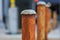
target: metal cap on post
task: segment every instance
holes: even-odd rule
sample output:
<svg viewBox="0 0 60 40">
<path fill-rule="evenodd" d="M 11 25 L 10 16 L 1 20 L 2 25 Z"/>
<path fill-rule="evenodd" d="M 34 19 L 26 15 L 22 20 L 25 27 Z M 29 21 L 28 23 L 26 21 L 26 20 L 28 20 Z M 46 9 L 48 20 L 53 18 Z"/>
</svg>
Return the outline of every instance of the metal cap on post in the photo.
<svg viewBox="0 0 60 40">
<path fill-rule="evenodd" d="M 37 5 L 43 4 L 41 5 L 45 5 L 47 4 L 43 1 L 39 1 L 38 3 L 37 1 Z"/>
<path fill-rule="evenodd" d="M 31 9 L 26 9 L 28 10 L 24 10 L 20 13 L 23 14 L 36 14 L 36 12 L 35 11 Z"/>
<path fill-rule="evenodd" d="M 51 3 L 49 1 L 46 5 L 46 7 L 51 7 Z"/>
</svg>

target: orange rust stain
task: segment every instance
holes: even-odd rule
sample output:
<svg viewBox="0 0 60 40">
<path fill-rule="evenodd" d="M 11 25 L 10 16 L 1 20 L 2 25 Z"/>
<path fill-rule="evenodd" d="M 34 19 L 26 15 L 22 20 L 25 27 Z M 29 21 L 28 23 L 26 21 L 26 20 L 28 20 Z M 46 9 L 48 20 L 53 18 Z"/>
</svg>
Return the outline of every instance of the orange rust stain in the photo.
<svg viewBox="0 0 60 40">
<path fill-rule="evenodd" d="M 35 40 L 35 22 L 36 24 L 35 19 L 35 15 L 22 15 L 22 40 Z"/>
<path fill-rule="evenodd" d="M 45 5 L 38 5 L 37 8 L 37 12 L 38 16 L 37 20 L 38 28 L 37 40 L 45 40 L 45 18 L 46 10 L 45 12 L 46 8 Z"/>
<path fill-rule="evenodd" d="M 53 13 L 53 17 L 54 23 L 53 24 L 53 28 L 56 29 L 57 23 L 57 14 L 55 10 Z"/>
<path fill-rule="evenodd" d="M 45 39 L 48 40 L 47 35 L 51 28 L 51 22 L 50 24 L 51 15 L 51 11 L 47 6 L 46 8 L 46 26 L 45 31 L 46 31 L 45 35 Z"/>
</svg>

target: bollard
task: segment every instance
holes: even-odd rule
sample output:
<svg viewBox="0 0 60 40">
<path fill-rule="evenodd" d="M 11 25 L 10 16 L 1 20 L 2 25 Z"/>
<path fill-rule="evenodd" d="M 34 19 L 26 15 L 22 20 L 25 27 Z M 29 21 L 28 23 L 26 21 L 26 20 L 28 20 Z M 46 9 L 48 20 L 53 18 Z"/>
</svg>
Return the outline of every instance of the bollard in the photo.
<svg viewBox="0 0 60 40">
<path fill-rule="evenodd" d="M 54 20 L 53 25 L 53 29 L 56 29 L 57 23 L 57 15 L 55 10 L 53 13 L 53 22 Z"/>
<path fill-rule="evenodd" d="M 17 34 L 18 32 L 18 10 L 15 4 L 15 0 L 10 0 L 11 4 L 10 8 L 9 9 L 8 19 L 8 23 L 9 27 L 8 28 L 11 34 Z"/>
<path fill-rule="evenodd" d="M 36 12 L 34 10 L 28 9 L 29 10 L 25 10 L 21 12 L 22 16 L 22 40 L 35 40 L 35 26 L 36 24 L 35 19 L 36 21 L 35 16 Z"/>
<path fill-rule="evenodd" d="M 37 21 L 38 25 L 37 23 L 38 27 L 38 31 L 37 36 L 37 40 L 45 40 L 45 21 L 46 9 L 46 3 L 43 1 L 41 1 L 37 3 L 37 12 L 38 16 Z"/>
<path fill-rule="evenodd" d="M 52 27 L 51 26 L 51 11 L 48 7 L 47 9 L 47 15 L 46 13 L 47 17 L 46 16 L 47 20 L 46 19 L 47 23 L 47 30 L 49 33 Z"/>
<path fill-rule="evenodd" d="M 48 40 L 48 34 L 51 28 L 51 21 L 50 23 L 51 17 L 51 10 L 48 8 L 52 5 L 47 4 L 46 7 L 46 22 L 45 33 L 46 31 L 45 36 L 45 40 Z"/>
</svg>

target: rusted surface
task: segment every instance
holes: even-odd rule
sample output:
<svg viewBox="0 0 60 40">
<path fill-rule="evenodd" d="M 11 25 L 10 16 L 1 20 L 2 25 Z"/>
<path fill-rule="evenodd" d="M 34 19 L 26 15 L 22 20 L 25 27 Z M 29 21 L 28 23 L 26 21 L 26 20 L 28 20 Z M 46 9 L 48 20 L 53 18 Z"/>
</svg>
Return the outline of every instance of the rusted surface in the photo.
<svg viewBox="0 0 60 40">
<path fill-rule="evenodd" d="M 46 10 L 45 12 L 46 8 L 45 5 L 38 5 L 37 7 L 38 19 L 37 17 L 38 28 L 37 39 L 38 40 L 45 40 L 45 18 Z"/>
<path fill-rule="evenodd" d="M 51 20 L 50 22 L 51 18 L 51 11 L 48 7 L 47 9 L 48 13 L 47 14 L 47 29 L 48 27 L 47 31 L 49 32 L 50 31 L 52 27 L 51 26 Z"/>
<path fill-rule="evenodd" d="M 53 28 L 56 29 L 57 23 L 57 15 L 55 10 L 53 13 L 53 19 L 54 23 L 53 24 Z"/>
<path fill-rule="evenodd" d="M 35 15 L 22 15 L 22 40 L 35 40 Z"/>
<path fill-rule="evenodd" d="M 48 40 L 48 32 L 50 31 L 51 27 L 51 22 L 50 24 L 51 16 L 51 11 L 47 6 L 46 9 L 46 22 L 45 33 L 45 40 Z"/>
</svg>

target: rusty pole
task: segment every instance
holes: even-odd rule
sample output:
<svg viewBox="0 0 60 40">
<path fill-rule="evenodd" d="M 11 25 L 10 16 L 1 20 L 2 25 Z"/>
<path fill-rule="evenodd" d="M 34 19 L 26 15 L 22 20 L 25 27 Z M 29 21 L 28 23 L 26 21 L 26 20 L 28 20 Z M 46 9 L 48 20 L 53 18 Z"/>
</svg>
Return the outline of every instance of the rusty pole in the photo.
<svg viewBox="0 0 60 40">
<path fill-rule="evenodd" d="M 26 10 L 22 11 L 21 15 L 22 13 L 22 40 L 35 40 L 35 23 L 36 25 L 35 19 L 36 21 L 35 16 L 36 12 L 33 10 Z"/>
<path fill-rule="evenodd" d="M 53 29 L 56 29 L 57 23 L 57 15 L 55 10 L 53 13 L 53 22 L 54 20 L 53 25 Z"/>
<path fill-rule="evenodd" d="M 38 16 L 37 21 L 38 27 L 37 40 L 45 40 L 45 21 L 46 9 L 46 3 L 43 1 L 39 1 L 41 2 L 37 2 L 37 12 Z"/>
<path fill-rule="evenodd" d="M 46 22 L 45 33 L 46 31 L 45 36 L 45 40 L 48 40 L 48 32 L 50 31 L 51 27 L 51 21 L 50 23 L 51 17 L 51 11 L 49 7 L 52 6 L 47 4 L 46 7 Z"/>
</svg>

